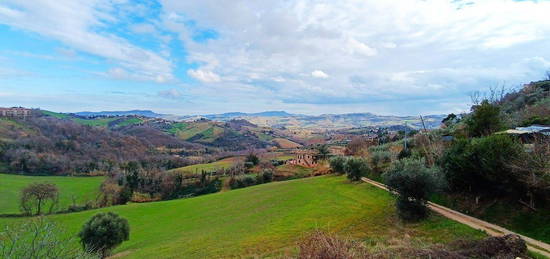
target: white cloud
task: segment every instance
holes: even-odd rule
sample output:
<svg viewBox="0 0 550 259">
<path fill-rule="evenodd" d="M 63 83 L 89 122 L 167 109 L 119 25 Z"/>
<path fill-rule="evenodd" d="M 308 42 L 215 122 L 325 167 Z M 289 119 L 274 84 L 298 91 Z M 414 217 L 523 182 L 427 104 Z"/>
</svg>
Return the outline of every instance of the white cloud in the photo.
<svg viewBox="0 0 550 259">
<path fill-rule="evenodd" d="M 311 75 L 316 78 L 327 78 L 330 76 L 328 75 L 324 72 L 320 70 L 316 70 L 312 72 Z"/>
<path fill-rule="evenodd" d="M 167 89 L 169 90 L 160 91 L 158 92 L 158 96 L 165 98 L 172 99 L 181 99 L 179 98 L 183 97 L 183 93 L 180 91 L 176 89 Z"/>
<path fill-rule="evenodd" d="M 357 54 L 369 57 L 377 54 L 377 50 L 368 46 L 365 44 L 354 39 L 350 39 L 348 42 L 348 46 L 349 50 L 352 54 Z"/>
<path fill-rule="evenodd" d="M 498 0 L 471 1 L 469 5 L 461 1 L 417 0 L 357 1 L 353 0 L 333 1 L 320 0 L 288 1 L 267 0 L 263 1 L 236 0 L 227 5 L 215 0 L 189 1 L 161 0 L 166 13 L 162 25 L 179 34 L 189 52 L 188 61 L 199 63 L 203 71 L 216 71 L 215 78 L 223 78 L 223 84 L 209 84 L 200 90 L 213 95 L 230 94 L 242 98 L 268 96 L 282 101 L 310 103 L 355 98 L 360 102 L 400 99 L 458 97 L 473 89 L 481 89 L 500 82 L 515 84 L 524 80 L 536 80 L 542 66 L 534 68 L 516 64 L 527 58 L 540 56 L 550 61 L 550 49 L 544 47 L 550 36 L 550 20 L 546 18 L 546 10 L 550 10 L 550 2 Z M 220 37 L 205 44 L 194 42 L 181 17 L 194 20 L 201 28 L 211 28 L 219 32 Z M 187 73 L 196 78 L 202 78 L 204 73 Z M 317 80 L 329 76 L 318 68 L 330 72 L 330 80 Z M 200 80 L 211 83 L 218 80 Z"/>
<path fill-rule="evenodd" d="M 125 39 L 101 29 L 109 27 L 109 22 L 115 22 L 119 17 L 111 13 L 115 10 L 114 3 L 108 0 L 78 0 L 59 3 L 58 1 L 44 0 L 22 1 L 8 0 L 0 3 L 0 22 L 22 30 L 34 32 L 44 36 L 58 40 L 70 48 L 102 57 L 128 70 L 138 78 L 156 81 L 159 77 L 164 78 L 173 78 L 172 72 L 173 66 L 170 61 L 154 52 L 134 45 Z"/>
<path fill-rule="evenodd" d="M 207 83 L 221 82 L 220 76 L 215 73 L 214 72 L 200 69 L 193 70 L 195 69 L 191 69 L 187 71 L 188 75 L 198 80 Z"/>
</svg>

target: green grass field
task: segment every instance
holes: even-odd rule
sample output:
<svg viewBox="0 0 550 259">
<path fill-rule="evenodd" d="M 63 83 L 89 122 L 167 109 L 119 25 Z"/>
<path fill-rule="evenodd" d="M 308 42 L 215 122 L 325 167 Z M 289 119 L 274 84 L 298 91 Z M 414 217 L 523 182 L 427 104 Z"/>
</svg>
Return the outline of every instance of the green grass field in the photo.
<svg viewBox="0 0 550 259">
<path fill-rule="evenodd" d="M 230 157 L 215 162 L 202 164 L 197 164 L 183 167 L 170 170 L 171 171 L 183 172 L 196 173 L 201 173 L 203 170 L 207 172 L 210 172 L 218 170 L 222 168 L 228 168 L 232 166 L 236 163 L 236 162 L 244 160 L 242 158 L 236 157 Z"/>
<path fill-rule="evenodd" d="M 419 241 L 430 243 L 447 242 L 460 238 L 482 238 L 484 234 L 468 227 L 434 215 L 428 220 L 421 223 L 403 224 L 397 219 L 393 205 L 393 198 L 386 192 L 366 184 L 349 183 L 344 177 L 324 176 L 261 185 L 186 199 L 142 204 L 132 204 L 76 213 L 49 216 L 48 218 L 67 228 L 67 232 L 76 235 L 85 221 L 98 212 L 112 211 L 128 219 L 131 227 L 130 240 L 124 243 L 114 251 L 122 258 L 209 258 L 269 256 L 279 256 L 296 252 L 296 242 L 310 231 L 321 229 L 372 243 L 378 241 L 412 236 Z M 17 223 L 25 219 L 11 218 L 0 218 L 0 226 Z"/>
<path fill-rule="evenodd" d="M 12 214 L 19 213 L 19 197 L 21 189 L 34 182 L 44 182 L 53 183 L 58 186 L 60 194 L 59 205 L 59 209 L 65 209 L 72 204 L 72 197 L 74 196 L 78 204 L 82 205 L 85 201 L 94 199 L 99 190 L 99 187 L 104 177 L 77 177 L 55 176 L 27 176 L 4 174 L 0 174 L 0 214 Z"/>
</svg>

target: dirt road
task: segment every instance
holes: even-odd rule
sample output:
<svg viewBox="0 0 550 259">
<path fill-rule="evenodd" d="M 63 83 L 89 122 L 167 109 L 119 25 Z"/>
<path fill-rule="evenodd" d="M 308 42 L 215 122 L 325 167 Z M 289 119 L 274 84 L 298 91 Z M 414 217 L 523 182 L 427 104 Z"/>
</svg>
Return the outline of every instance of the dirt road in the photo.
<svg viewBox="0 0 550 259">
<path fill-rule="evenodd" d="M 428 206 L 431 210 L 440 214 L 448 218 L 469 226 L 473 228 L 478 229 L 484 231 L 488 234 L 494 236 L 500 236 L 508 234 L 514 234 L 519 236 L 526 241 L 529 250 L 545 256 L 550 258 L 550 245 L 545 243 L 516 233 L 499 226 L 493 224 L 467 215 L 440 205 L 428 201 Z M 389 191 L 385 185 L 367 178 L 362 178 L 362 181 L 366 182 L 384 190 Z"/>
</svg>

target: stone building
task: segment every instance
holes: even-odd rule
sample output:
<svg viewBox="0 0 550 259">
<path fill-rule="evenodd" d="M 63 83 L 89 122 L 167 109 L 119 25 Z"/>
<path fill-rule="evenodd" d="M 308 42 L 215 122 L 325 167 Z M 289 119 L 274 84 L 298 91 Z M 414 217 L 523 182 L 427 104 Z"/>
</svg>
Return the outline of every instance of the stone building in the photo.
<svg viewBox="0 0 550 259">
<path fill-rule="evenodd" d="M 310 168 L 317 166 L 318 164 L 317 160 L 314 154 L 307 152 L 297 152 L 295 158 L 288 161 L 287 163 L 293 165 L 298 165 Z"/>
<path fill-rule="evenodd" d="M 10 108 L 0 108 L 0 117 L 19 118 L 25 118 L 31 116 L 32 111 L 33 110 L 20 107 L 14 107 Z"/>
</svg>

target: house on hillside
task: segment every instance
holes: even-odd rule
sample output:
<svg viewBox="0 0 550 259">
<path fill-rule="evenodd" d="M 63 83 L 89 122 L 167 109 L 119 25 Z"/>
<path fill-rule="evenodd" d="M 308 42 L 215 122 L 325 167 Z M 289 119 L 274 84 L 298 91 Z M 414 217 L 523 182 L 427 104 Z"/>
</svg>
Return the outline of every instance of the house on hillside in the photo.
<svg viewBox="0 0 550 259">
<path fill-rule="evenodd" d="M 318 164 L 317 159 L 313 153 L 305 151 L 300 151 L 302 152 L 297 152 L 295 158 L 288 161 L 287 164 L 304 166 L 305 167 L 312 168 L 317 166 Z"/>
<path fill-rule="evenodd" d="M 14 107 L 10 108 L 0 108 L 0 117 L 17 118 L 25 118 L 31 116 L 32 112 L 32 110 L 30 109 L 19 107 Z"/>
</svg>

